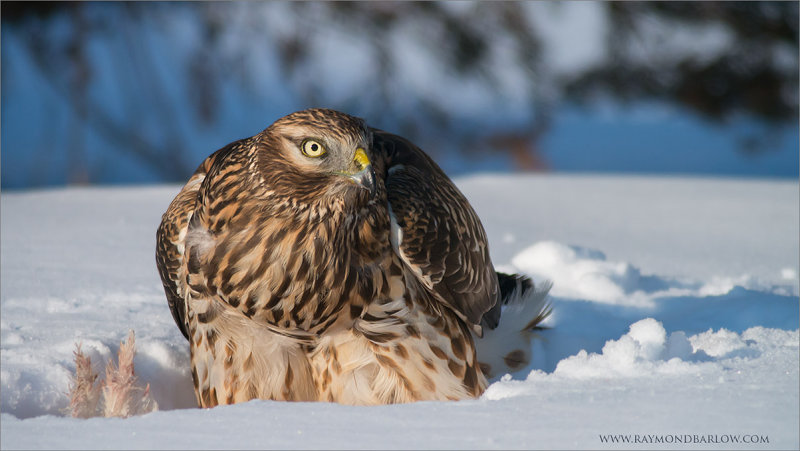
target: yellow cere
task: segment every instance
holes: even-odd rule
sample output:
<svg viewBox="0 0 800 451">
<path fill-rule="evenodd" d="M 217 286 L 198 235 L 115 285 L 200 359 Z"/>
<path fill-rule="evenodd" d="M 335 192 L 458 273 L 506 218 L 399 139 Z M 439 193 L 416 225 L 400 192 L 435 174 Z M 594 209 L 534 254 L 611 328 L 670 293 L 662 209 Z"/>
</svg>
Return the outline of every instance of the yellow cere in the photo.
<svg viewBox="0 0 800 451">
<path fill-rule="evenodd" d="M 360 170 L 361 170 L 370 165 L 370 161 L 364 149 L 360 147 L 355 152 L 354 160 L 357 164 Z"/>
</svg>

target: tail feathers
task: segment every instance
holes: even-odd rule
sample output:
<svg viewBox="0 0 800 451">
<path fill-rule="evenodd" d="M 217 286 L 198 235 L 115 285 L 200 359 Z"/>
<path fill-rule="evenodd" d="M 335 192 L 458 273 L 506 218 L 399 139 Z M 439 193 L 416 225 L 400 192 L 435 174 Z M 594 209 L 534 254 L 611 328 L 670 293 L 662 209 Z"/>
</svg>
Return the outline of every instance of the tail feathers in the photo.
<svg viewBox="0 0 800 451">
<path fill-rule="evenodd" d="M 540 329 L 539 324 L 549 316 L 552 309 L 547 300 L 547 295 L 552 286 L 552 282 L 546 281 L 536 286 L 529 277 L 498 273 L 501 292 L 501 301 L 498 305 L 500 312 L 498 326 L 494 329 L 484 328 L 484 338 L 475 338 L 478 359 L 485 377 L 490 378 L 523 369 L 531 362 L 531 341 L 535 336 L 535 330 Z"/>
</svg>

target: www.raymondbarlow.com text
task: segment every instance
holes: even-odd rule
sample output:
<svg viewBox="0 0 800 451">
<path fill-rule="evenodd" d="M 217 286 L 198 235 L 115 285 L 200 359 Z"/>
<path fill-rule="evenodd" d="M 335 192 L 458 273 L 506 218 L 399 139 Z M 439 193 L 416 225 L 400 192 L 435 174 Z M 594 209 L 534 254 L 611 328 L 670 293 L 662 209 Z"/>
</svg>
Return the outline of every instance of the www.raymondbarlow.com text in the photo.
<svg viewBox="0 0 800 451">
<path fill-rule="evenodd" d="M 664 435 L 642 434 L 600 434 L 599 436 L 601 443 L 640 444 L 732 444 L 738 443 L 747 444 L 769 444 L 769 437 L 764 435 L 748 434 L 668 434 Z"/>
</svg>

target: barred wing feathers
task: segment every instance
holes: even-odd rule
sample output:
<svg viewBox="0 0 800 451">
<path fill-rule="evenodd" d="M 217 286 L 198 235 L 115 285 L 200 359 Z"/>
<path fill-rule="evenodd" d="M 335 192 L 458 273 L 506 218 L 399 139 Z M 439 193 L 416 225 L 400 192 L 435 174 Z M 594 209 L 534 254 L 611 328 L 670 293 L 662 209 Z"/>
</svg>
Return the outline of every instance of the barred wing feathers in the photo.
<svg viewBox="0 0 800 451">
<path fill-rule="evenodd" d="M 204 160 L 168 207 L 157 230 L 156 261 L 171 313 L 174 320 L 184 336 L 188 339 L 189 337 L 183 286 L 180 273 L 185 251 L 185 241 L 190 220 L 196 208 L 198 195 L 206 176 L 216 162 L 220 160 L 242 141 L 237 141 L 222 148 Z"/>
<path fill-rule="evenodd" d="M 392 220 L 392 240 L 395 250 L 423 284 L 451 309 L 473 326 L 480 335 L 482 318 L 491 329 L 496 326 L 498 318 L 483 316 L 499 302 L 500 294 L 497 277 L 489 256 L 488 243 L 484 229 L 477 215 L 464 196 L 438 166 L 425 153 L 404 138 L 374 129 L 373 141 L 375 152 L 382 152 L 387 159 L 386 187 Z"/>
</svg>

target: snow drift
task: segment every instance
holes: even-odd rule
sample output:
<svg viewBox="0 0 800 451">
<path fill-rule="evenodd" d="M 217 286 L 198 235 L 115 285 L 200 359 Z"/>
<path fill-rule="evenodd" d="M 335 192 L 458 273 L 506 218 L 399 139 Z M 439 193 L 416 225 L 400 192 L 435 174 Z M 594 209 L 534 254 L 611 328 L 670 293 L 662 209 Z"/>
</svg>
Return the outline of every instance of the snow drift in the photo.
<svg viewBox="0 0 800 451">
<path fill-rule="evenodd" d="M 798 349 L 798 235 L 800 218 L 797 182 L 709 179 L 576 176 L 483 176 L 456 180 L 484 222 L 497 269 L 526 273 L 537 281 L 552 280 L 553 313 L 532 343 L 533 364 L 513 374 L 498 377 L 480 400 L 448 403 L 434 402 L 375 407 L 353 407 L 319 403 L 252 402 L 207 410 L 195 409 L 186 343 L 169 314 L 154 263 L 155 228 L 178 187 L 118 188 L 82 188 L 2 194 L 0 316 L 0 427 L 2 448 L 577 448 L 664 447 L 656 441 L 688 436 L 686 447 L 755 448 L 744 437 L 757 438 L 757 448 L 798 448 Z M 100 373 L 105 362 L 117 352 L 129 329 L 137 331 L 136 376 L 149 390 L 161 411 L 125 419 L 72 419 L 63 416 L 74 367 L 73 352 L 77 341 Z"/>
</svg>

